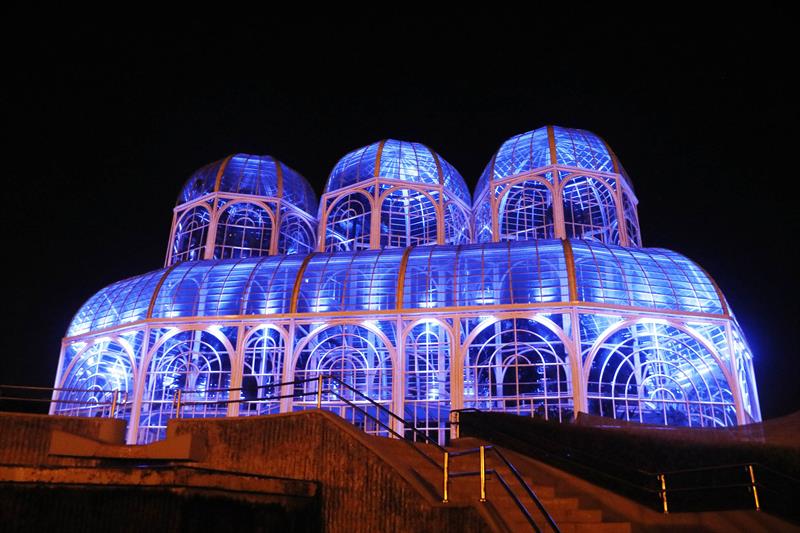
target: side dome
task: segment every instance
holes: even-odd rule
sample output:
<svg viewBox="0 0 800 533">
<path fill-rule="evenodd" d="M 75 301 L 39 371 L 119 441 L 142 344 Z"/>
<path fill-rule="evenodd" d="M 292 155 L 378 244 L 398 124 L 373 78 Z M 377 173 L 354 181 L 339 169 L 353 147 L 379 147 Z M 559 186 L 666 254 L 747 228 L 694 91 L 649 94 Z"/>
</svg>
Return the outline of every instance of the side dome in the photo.
<svg viewBox="0 0 800 533">
<path fill-rule="evenodd" d="M 602 138 L 590 131 L 554 126 L 546 126 L 512 137 L 504 142 L 493 156 L 480 178 L 475 193 L 474 209 L 477 240 L 481 242 L 551 238 L 578 238 L 596 240 L 609 244 L 637 247 L 641 245 L 635 195 L 629 178 L 615 154 Z"/>
<path fill-rule="evenodd" d="M 297 172 L 273 157 L 268 155 L 259 156 L 239 153 L 211 163 L 195 171 L 186 182 L 179 195 L 177 205 L 188 203 L 213 193 L 227 193 L 266 197 L 280 198 L 311 215 L 315 215 L 318 207 L 316 196 L 311 186 L 305 178 Z"/>
<path fill-rule="evenodd" d="M 320 233 L 325 236 L 323 248 L 327 251 L 342 251 L 450 243 L 459 244 L 470 242 L 472 233 L 469 217 L 471 197 L 465 181 L 452 165 L 428 147 L 419 143 L 386 139 L 355 150 L 342 157 L 333 169 L 327 181 L 323 197 L 320 221 Z"/>
<path fill-rule="evenodd" d="M 174 217 L 166 266 L 185 260 L 216 259 L 310 252 L 314 249 L 317 203 L 313 189 L 304 177 L 272 156 L 259 156 L 244 154 L 235 154 L 209 164 L 193 173 L 180 192 Z"/>
</svg>

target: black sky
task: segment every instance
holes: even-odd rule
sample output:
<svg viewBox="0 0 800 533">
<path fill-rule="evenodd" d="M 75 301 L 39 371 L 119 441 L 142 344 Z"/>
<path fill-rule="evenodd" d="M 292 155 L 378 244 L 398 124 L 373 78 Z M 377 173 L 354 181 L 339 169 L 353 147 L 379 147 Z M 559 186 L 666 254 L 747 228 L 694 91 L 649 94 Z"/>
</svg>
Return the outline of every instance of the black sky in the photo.
<svg viewBox="0 0 800 533">
<path fill-rule="evenodd" d="M 794 192 L 799 152 L 797 90 L 790 79 L 798 67 L 788 14 L 766 4 L 753 13 L 650 13 L 633 20 L 606 13 L 581 13 L 579 9 L 532 19 L 521 12 L 470 19 L 457 14 L 441 21 L 422 11 L 403 21 L 386 15 L 320 23 L 239 15 L 229 20 L 165 22 L 154 26 L 150 15 L 135 23 L 19 19 L 18 34 L 4 36 L 5 65 L 3 112 L 7 129 L 4 160 L 5 307 L 6 344 L 0 365 L 0 383 L 52 384 L 61 339 L 73 315 L 87 298 L 106 284 L 162 267 L 174 202 L 184 179 L 196 168 L 234 152 L 274 155 L 303 174 L 320 190 L 330 169 L 344 153 L 384 137 L 418 141 L 433 147 L 473 185 L 495 149 L 509 136 L 551 123 L 600 133 L 614 149 L 634 182 L 645 246 L 670 248 L 691 257 L 711 273 L 725 293 L 753 348 L 764 416 L 773 417 L 800 409 L 796 266 L 797 215 Z"/>
</svg>

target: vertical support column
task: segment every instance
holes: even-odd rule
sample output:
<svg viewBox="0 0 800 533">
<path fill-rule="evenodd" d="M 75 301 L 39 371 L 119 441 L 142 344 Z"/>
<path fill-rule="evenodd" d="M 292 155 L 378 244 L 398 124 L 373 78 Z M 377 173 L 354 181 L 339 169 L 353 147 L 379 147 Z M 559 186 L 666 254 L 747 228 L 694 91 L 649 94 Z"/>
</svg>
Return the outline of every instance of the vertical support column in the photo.
<svg viewBox="0 0 800 533">
<path fill-rule="evenodd" d="M 446 241 L 445 218 L 446 211 L 445 206 L 444 197 L 444 193 L 440 191 L 440 205 L 436 206 L 437 210 L 437 244 L 444 245 Z"/>
<path fill-rule="evenodd" d="M 570 311 L 571 331 L 571 342 L 568 348 L 569 352 L 571 374 L 573 389 L 573 394 L 574 410 L 576 414 L 579 412 L 588 413 L 587 386 L 583 378 L 583 369 L 579 319 L 580 315 L 576 309 L 572 308 Z"/>
<path fill-rule="evenodd" d="M 730 384 L 733 393 L 736 416 L 736 421 L 737 425 L 743 425 L 747 423 L 745 415 L 741 388 L 739 380 L 737 365 L 737 355 L 734 351 L 733 336 L 730 327 L 730 322 L 725 323 L 726 342 L 728 346 L 729 361 L 728 364 L 728 373 L 731 377 Z"/>
<path fill-rule="evenodd" d="M 405 341 L 402 316 L 398 315 L 395 322 L 396 333 L 395 336 L 395 348 L 396 360 L 393 366 L 392 401 L 391 410 L 403 419 L 405 394 Z M 393 431 L 404 436 L 404 424 L 398 420 L 392 418 L 390 425 Z"/>
<path fill-rule="evenodd" d="M 452 333 L 450 341 L 450 384 L 451 412 L 455 410 L 463 409 L 463 390 L 464 386 L 463 373 L 463 356 L 464 348 L 461 344 L 461 326 L 459 316 L 453 318 L 453 324 Z M 454 429 L 451 425 L 451 439 L 458 438 L 460 428 Z"/>
<path fill-rule="evenodd" d="M 329 209 L 328 200 L 328 196 L 326 193 L 320 200 L 319 214 L 318 212 L 319 219 L 317 227 L 317 241 L 315 249 L 317 252 L 325 252 L 325 244 L 327 231 L 328 213 Z"/>
<path fill-rule="evenodd" d="M 291 412 L 292 408 L 292 400 L 291 396 L 293 392 L 294 385 L 285 385 L 294 380 L 294 367 L 295 363 L 294 358 L 295 334 L 296 325 L 294 319 L 291 319 L 284 348 L 284 358 L 281 382 L 284 383 L 281 387 L 280 394 L 282 397 L 280 400 L 280 413 Z"/>
<path fill-rule="evenodd" d="M 270 238 L 270 247 L 269 254 L 273 256 L 278 254 L 278 250 L 280 235 L 280 231 L 282 215 L 281 210 L 282 200 L 278 199 L 271 206 L 274 214 L 272 231 Z"/>
<path fill-rule="evenodd" d="M 147 378 L 147 366 L 150 362 L 148 357 L 150 334 L 150 327 L 146 326 L 143 333 L 144 337 L 142 341 L 140 350 L 139 367 L 135 375 L 133 403 L 131 407 L 131 416 L 129 421 L 128 432 L 126 440 L 127 444 L 132 445 L 137 443 L 138 437 L 138 432 L 142 407 L 145 382 Z"/>
<path fill-rule="evenodd" d="M 626 247 L 632 246 L 629 240 L 623 206 L 622 198 L 624 194 L 619 177 L 614 178 L 614 195 L 616 207 L 617 225 L 618 233 L 620 241 L 619 244 Z"/>
<path fill-rule="evenodd" d="M 376 178 L 374 186 L 374 192 L 372 196 L 372 210 L 370 220 L 370 249 L 380 249 L 381 220 L 382 214 L 382 207 L 380 197 L 381 194 L 379 182 Z"/>
<path fill-rule="evenodd" d="M 244 343 L 245 331 L 244 326 L 240 324 L 237 329 L 237 338 L 235 347 L 235 351 L 231 356 L 231 377 L 229 389 L 236 389 L 241 388 L 243 371 L 244 347 Z M 228 404 L 226 416 L 231 417 L 238 417 L 240 409 L 240 404 L 232 402 Z M 241 391 L 237 390 L 231 390 L 229 394 L 228 401 L 241 399 Z"/>
<path fill-rule="evenodd" d="M 551 167 L 551 171 L 553 176 L 553 184 L 552 195 L 554 222 L 554 234 L 555 238 L 562 239 L 568 238 L 566 231 L 564 213 L 563 189 L 561 183 L 560 173 L 555 167 Z"/>
<path fill-rule="evenodd" d="M 489 181 L 487 193 L 491 208 L 492 242 L 499 242 L 500 233 L 499 230 L 499 213 L 497 197 L 495 190 L 495 185 L 490 177 Z"/>
<path fill-rule="evenodd" d="M 215 194 L 211 199 L 210 218 L 208 231 L 205 248 L 204 259 L 208 260 L 214 258 L 214 254 L 218 221 L 219 215 L 217 207 L 218 200 Z"/>
</svg>

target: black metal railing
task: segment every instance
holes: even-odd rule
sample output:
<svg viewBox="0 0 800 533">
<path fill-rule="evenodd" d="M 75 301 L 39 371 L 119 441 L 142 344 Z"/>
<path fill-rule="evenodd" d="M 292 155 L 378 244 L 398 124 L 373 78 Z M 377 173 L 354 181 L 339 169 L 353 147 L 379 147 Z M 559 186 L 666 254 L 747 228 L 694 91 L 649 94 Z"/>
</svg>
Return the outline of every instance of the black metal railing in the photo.
<svg viewBox="0 0 800 533">
<path fill-rule="evenodd" d="M 10 385 L 0 384 L 0 411 L 19 412 L 17 411 L 29 412 L 52 411 L 55 415 L 82 416 L 96 416 L 112 418 L 120 417 L 132 404 L 126 392 L 118 390 L 63 388 L 32 386 Z M 82 395 L 87 397 L 80 399 L 74 397 Z M 63 393 L 67 393 L 67 398 L 62 398 Z M 46 405 L 48 409 L 40 409 Z"/>
<path fill-rule="evenodd" d="M 284 399 L 313 398 L 309 404 L 319 409 L 331 408 L 330 401 L 341 402 L 375 424 L 388 434 L 406 443 L 429 464 L 443 473 L 442 502 L 448 502 L 449 480 L 460 477 L 481 476 L 481 501 L 486 501 L 486 475 L 494 476 L 522 513 L 535 532 L 542 532 L 529 509 L 499 470 L 486 468 L 485 451 L 492 451 L 508 469 L 534 504 L 552 530 L 558 532 L 558 527 L 534 491 L 504 454 L 493 446 L 450 452 L 411 422 L 399 416 L 387 407 L 351 385 L 334 376 L 321 375 L 312 378 L 247 387 L 184 390 L 176 387 L 172 396 L 142 403 L 169 405 L 171 414 L 176 418 L 199 413 L 188 412 L 191 408 L 202 407 L 201 417 L 208 416 L 208 406 L 220 407 L 232 404 L 247 405 L 279 402 Z M 65 414 L 79 414 L 82 409 L 94 409 L 92 416 L 116 417 L 123 415 L 132 405 L 126 394 L 116 390 L 34 387 L 11 385 L 0 385 L 0 406 L 3 401 L 42 404 L 49 404 L 56 414 L 60 414 L 59 406 L 78 405 L 77 410 L 69 409 Z M 467 456 L 471 454 L 480 454 L 481 469 L 477 471 L 452 471 L 450 458 Z M 414 444 L 420 442 L 432 446 L 442 460 L 433 457 Z M 297 386 L 316 382 L 316 387 L 307 391 L 297 390 Z M 91 395 L 91 399 L 69 399 L 83 394 Z M 207 397 L 217 395 L 219 399 L 194 400 L 195 397 Z M 391 420 L 402 428 L 402 434 L 392 427 Z M 366 406 L 372 406 L 379 415 L 370 412 Z M 288 387 L 292 390 L 285 395 L 280 392 Z M 278 390 L 278 394 L 262 394 L 268 391 Z M 255 397 L 245 397 L 245 393 L 255 393 Z M 65 393 L 69 393 L 67 398 L 60 398 Z M 349 393 L 350 399 L 343 393 Z"/>
<path fill-rule="evenodd" d="M 490 414 L 474 409 L 456 410 L 452 422 L 459 434 L 466 425 L 470 435 L 501 443 L 510 448 L 597 483 L 666 513 L 677 511 L 694 511 L 747 508 L 761 510 L 766 503 L 766 509 L 788 517 L 797 518 L 796 506 L 791 496 L 800 490 L 800 480 L 755 460 L 680 469 L 649 470 L 635 467 L 603 455 L 596 449 L 588 450 L 551 439 L 539 432 L 527 438 L 506 430 L 504 425 L 483 420 L 479 423 L 464 424 L 464 413 L 473 412 L 479 416 Z"/>
<path fill-rule="evenodd" d="M 509 470 L 539 511 L 552 531 L 559 533 L 559 528 L 534 491 L 512 463 L 508 459 L 496 446 L 489 445 L 469 449 L 450 452 L 448 457 L 455 458 L 478 454 L 480 463 L 479 471 L 467 471 L 451 472 L 449 478 L 472 476 L 480 476 L 480 501 L 487 501 L 486 475 L 493 475 L 508 494 L 533 530 L 538 533 L 542 531 L 531 512 L 522 500 L 512 489 L 510 485 L 501 472 L 496 469 L 486 468 L 486 452 L 493 452 Z M 445 487 L 448 481 L 445 477 Z"/>
</svg>

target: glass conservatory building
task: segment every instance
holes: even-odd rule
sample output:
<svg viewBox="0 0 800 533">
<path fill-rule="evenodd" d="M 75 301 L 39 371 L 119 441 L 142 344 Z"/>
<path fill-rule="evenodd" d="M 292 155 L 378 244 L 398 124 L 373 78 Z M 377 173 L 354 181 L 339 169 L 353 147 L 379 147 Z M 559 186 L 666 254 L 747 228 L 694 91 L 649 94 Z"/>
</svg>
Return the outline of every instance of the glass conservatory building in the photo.
<svg viewBox="0 0 800 533">
<path fill-rule="evenodd" d="M 635 422 L 696 427 L 725 426 L 761 420 L 750 349 L 719 288 L 703 269 L 675 251 L 642 248 L 632 181 L 602 138 L 583 130 L 548 126 L 510 138 L 495 152 L 480 179 L 473 199 L 460 173 L 434 151 L 420 143 L 384 140 L 346 154 L 333 168 L 319 203 L 305 178 L 272 157 L 237 154 L 205 166 L 188 178 L 175 209 L 164 268 L 112 284 L 91 297 L 76 314 L 63 340 L 52 413 L 92 416 L 106 409 L 114 390 L 124 398 L 115 414 L 128 420 L 128 442 L 148 442 L 163 436 L 167 420 L 175 415 L 178 390 L 187 406 L 181 416 L 247 416 L 316 408 L 316 379 L 320 375 L 336 377 L 427 433 L 444 441 L 451 410 L 471 407 L 568 422 L 579 411 Z M 360 403 L 364 398 L 345 390 L 321 395 L 322 407 L 367 426 L 341 397 Z M 375 410 L 375 415 L 402 432 L 404 425 Z"/>
</svg>

